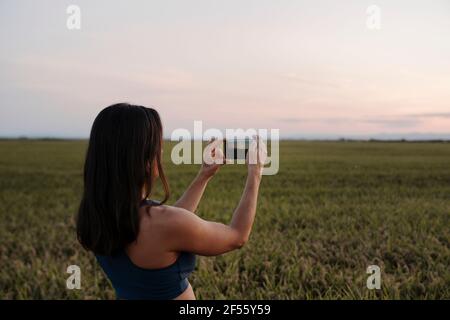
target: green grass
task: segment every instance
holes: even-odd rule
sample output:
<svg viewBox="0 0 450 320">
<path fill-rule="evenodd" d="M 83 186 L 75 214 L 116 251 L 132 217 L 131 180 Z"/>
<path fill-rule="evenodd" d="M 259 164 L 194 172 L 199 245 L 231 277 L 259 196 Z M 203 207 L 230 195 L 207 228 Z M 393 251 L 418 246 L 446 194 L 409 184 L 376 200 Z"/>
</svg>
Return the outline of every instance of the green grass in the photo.
<svg viewBox="0 0 450 320">
<path fill-rule="evenodd" d="M 430 299 L 450 299 L 450 143 L 310 142 L 281 142 L 280 169 L 278 175 L 263 177 L 256 219 L 249 243 L 242 249 L 217 257 L 199 257 L 196 270 L 190 279 L 198 298 L 205 299 Z M 113 290 L 92 256 L 81 249 L 75 238 L 73 216 L 77 209 L 82 189 L 82 169 L 86 141 L 34 141 L 0 140 L 0 299 L 96 299 L 115 298 Z M 198 211 L 202 217 L 228 223 L 244 184 L 245 170 L 242 166 L 223 167 L 209 185 Z M 173 193 L 171 203 L 182 193 L 198 170 L 196 165 L 174 166 L 169 162 L 170 144 L 165 145 L 166 168 Z M 67 265 L 78 264 L 82 271 L 82 290 L 68 290 L 65 285 Z M 366 267 L 372 264 L 380 265 L 382 272 L 382 287 L 379 291 L 366 289 Z"/>
</svg>

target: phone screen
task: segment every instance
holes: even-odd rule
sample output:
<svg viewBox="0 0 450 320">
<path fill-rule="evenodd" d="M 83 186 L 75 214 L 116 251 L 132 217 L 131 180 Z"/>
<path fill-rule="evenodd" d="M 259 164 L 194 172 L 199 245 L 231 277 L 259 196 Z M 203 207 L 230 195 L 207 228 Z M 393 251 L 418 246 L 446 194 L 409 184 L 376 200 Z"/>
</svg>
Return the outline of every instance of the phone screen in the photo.
<svg viewBox="0 0 450 320">
<path fill-rule="evenodd" d="M 224 142 L 224 152 L 226 159 L 231 160 L 241 160 L 245 161 L 248 151 L 250 143 L 250 139 L 225 139 Z"/>
</svg>

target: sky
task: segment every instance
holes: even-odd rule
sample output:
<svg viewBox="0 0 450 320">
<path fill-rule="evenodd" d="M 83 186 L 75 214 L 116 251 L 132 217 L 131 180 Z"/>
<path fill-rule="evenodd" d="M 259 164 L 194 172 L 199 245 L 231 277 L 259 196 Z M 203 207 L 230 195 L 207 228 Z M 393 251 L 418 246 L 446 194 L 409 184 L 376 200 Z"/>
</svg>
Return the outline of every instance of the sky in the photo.
<svg viewBox="0 0 450 320">
<path fill-rule="evenodd" d="M 88 137 L 93 120 L 100 110 L 113 103 L 126 102 L 154 107 L 161 113 L 167 138 L 174 129 L 185 128 L 192 131 L 194 120 L 203 120 L 203 128 L 252 128 L 279 129 L 282 137 L 318 138 L 365 137 L 450 137 L 450 0 L 370 0 L 307 0 L 226 0 L 104 1 L 0 0 L 0 136 L 59 137 Z M 72 3 L 81 9 L 81 26 L 80 30 L 69 30 L 66 25 L 69 14 L 65 11 Z M 366 12 L 372 4 L 379 9 L 379 29 L 368 28 L 367 22 L 374 12 Z"/>
</svg>

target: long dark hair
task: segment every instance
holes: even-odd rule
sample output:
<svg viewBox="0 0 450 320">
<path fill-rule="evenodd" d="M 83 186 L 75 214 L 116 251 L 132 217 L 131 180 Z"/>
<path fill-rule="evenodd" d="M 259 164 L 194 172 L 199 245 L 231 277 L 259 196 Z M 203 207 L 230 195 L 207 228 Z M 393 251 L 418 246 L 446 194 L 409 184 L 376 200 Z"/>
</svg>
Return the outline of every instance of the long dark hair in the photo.
<svg viewBox="0 0 450 320">
<path fill-rule="evenodd" d="M 77 238 L 84 248 L 100 255 L 111 255 L 137 239 L 139 228 L 139 206 L 142 200 L 149 197 L 156 179 L 155 172 L 160 176 L 166 197 L 160 203 L 165 203 L 169 196 L 169 189 L 161 163 L 162 141 L 162 123 L 156 110 L 140 106 L 121 103 L 104 108 L 97 116 L 92 126 L 84 168 L 84 190 L 76 220 Z"/>
</svg>

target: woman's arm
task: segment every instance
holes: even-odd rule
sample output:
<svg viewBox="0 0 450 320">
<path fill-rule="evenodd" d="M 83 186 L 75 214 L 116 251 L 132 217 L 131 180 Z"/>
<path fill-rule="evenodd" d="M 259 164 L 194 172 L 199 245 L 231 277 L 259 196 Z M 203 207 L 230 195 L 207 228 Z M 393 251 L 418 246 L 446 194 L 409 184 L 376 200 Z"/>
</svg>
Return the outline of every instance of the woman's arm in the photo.
<svg viewBox="0 0 450 320">
<path fill-rule="evenodd" d="M 260 175 L 253 174 L 249 174 L 246 183 L 244 191 L 239 203 L 239 204 L 234 213 L 231 221 L 230 226 L 232 229 L 236 230 L 243 245 L 247 242 L 252 228 L 256 211 L 258 194 L 261 177 Z"/>
<path fill-rule="evenodd" d="M 198 174 L 181 197 L 174 205 L 176 207 L 182 208 L 192 212 L 195 212 L 206 188 L 208 182 L 213 175 L 219 170 L 220 166 L 224 164 L 224 158 L 223 154 L 218 147 L 221 141 L 217 140 L 213 140 L 206 146 L 205 151 L 208 157 L 207 161 L 203 161 L 201 168 Z"/>
<path fill-rule="evenodd" d="M 182 208 L 192 212 L 195 212 L 197 208 L 203 194 L 205 190 L 210 177 L 207 176 L 200 171 L 198 175 L 194 179 L 182 196 L 178 200 L 174 205 L 176 207 Z"/>
</svg>

